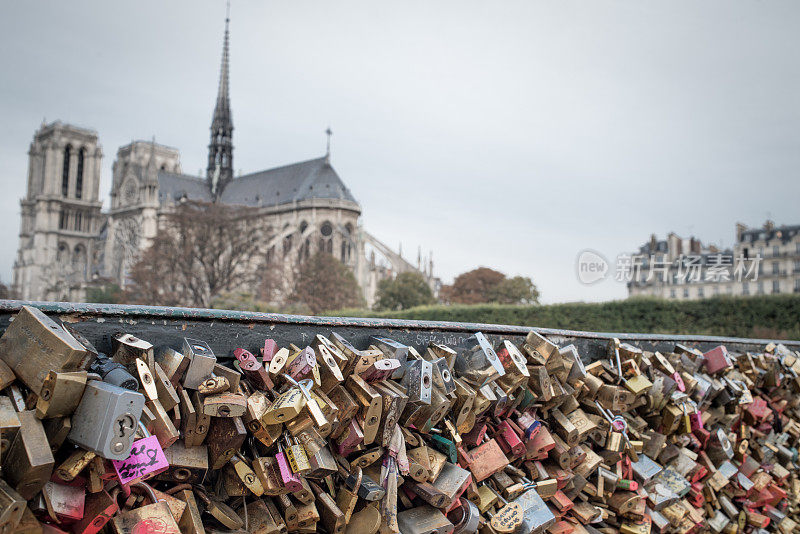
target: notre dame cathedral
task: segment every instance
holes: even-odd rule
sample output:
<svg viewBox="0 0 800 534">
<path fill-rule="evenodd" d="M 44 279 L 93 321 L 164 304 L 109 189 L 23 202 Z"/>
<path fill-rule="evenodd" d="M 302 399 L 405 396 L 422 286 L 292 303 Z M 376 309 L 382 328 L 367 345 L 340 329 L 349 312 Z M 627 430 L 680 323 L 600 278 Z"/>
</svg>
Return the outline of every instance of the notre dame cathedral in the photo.
<svg viewBox="0 0 800 534">
<path fill-rule="evenodd" d="M 303 255 L 323 251 L 333 254 L 353 271 L 368 305 L 374 304 L 378 281 L 405 271 L 421 271 L 435 290 L 432 261 L 418 258 L 416 267 L 365 231 L 358 222 L 362 208 L 330 164 L 330 149 L 323 157 L 233 177 L 233 126 L 229 92 L 229 32 L 226 18 L 218 93 L 213 115 L 206 177 L 183 174 L 179 150 L 150 141 L 135 141 L 118 149 L 114 163 L 109 212 L 103 212 L 99 194 L 102 152 L 97 132 L 58 122 L 40 125 L 30 146 L 27 191 L 21 202 L 21 222 L 19 247 L 13 273 L 13 288 L 20 299 L 85 301 L 88 287 L 111 281 L 125 288 L 131 266 L 157 233 L 164 216 L 181 201 L 215 202 L 255 208 L 271 231 L 263 249 L 277 253 L 286 267 L 287 276 L 291 276 L 291 268 Z"/>
</svg>

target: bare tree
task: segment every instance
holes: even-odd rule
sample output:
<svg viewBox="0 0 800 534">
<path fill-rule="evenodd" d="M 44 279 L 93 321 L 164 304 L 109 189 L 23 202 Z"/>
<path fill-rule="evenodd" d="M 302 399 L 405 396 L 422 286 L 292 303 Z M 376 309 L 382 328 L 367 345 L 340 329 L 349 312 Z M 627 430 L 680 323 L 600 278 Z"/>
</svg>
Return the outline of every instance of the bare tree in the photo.
<svg viewBox="0 0 800 534">
<path fill-rule="evenodd" d="M 262 264 L 264 236 L 256 210 L 252 208 L 193 202 L 185 202 L 163 217 L 159 224 L 159 232 L 131 269 L 129 294 L 132 301 L 152 304 L 197 306 L 208 307 L 214 297 L 220 293 L 244 288 L 249 290 L 256 282 L 258 271 L 254 266 Z"/>
</svg>

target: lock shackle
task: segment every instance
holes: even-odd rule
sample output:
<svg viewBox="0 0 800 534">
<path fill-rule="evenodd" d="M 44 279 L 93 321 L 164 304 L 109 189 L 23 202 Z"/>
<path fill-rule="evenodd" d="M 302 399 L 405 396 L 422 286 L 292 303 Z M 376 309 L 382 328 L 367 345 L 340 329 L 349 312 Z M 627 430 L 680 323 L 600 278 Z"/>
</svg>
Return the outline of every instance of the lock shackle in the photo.
<svg viewBox="0 0 800 534">
<path fill-rule="evenodd" d="M 138 427 L 142 433 L 144 438 L 148 438 L 151 437 L 151 434 L 147 429 L 144 424 L 140 419 L 138 422 Z"/>
<path fill-rule="evenodd" d="M 159 502 L 159 500 L 151 486 L 144 482 L 141 481 L 130 484 L 131 492 L 135 488 L 143 490 L 147 497 L 148 497 L 153 501 L 153 505 Z"/>
</svg>

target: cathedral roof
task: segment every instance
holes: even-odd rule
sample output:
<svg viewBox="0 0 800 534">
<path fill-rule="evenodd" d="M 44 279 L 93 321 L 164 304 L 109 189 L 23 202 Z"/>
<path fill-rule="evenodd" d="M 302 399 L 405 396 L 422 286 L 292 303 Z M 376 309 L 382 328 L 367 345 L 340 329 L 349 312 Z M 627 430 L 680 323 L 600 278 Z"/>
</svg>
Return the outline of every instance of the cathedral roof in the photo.
<svg viewBox="0 0 800 534">
<path fill-rule="evenodd" d="M 225 186 L 219 200 L 226 204 L 254 206 L 270 206 L 315 199 L 339 199 L 357 203 L 354 197 L 325 157 L 306 161 L 257 172 L 235 178 Z M 166 172 L 162 170 L 159 174 L 159 191 L 162 201 L 176 201 L 185 196 L 188 200 L 211 201 L 212 198 L 206 182 L 203 178 Z"/>
</svg>

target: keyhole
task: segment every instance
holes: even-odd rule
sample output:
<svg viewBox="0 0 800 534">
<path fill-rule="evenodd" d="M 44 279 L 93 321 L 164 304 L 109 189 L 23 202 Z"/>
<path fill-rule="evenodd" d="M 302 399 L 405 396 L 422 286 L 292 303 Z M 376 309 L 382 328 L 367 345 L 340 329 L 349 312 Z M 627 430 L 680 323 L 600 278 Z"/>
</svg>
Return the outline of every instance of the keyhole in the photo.
<svg viewBox="0 0 800 534">
<path fill-rule="evenodd" d="M 117 437 L 123 438 L 128 435 L 130 430 L 134 429 L 134 422 L 131 416 L 127 415 L 119 419 L 118 422 L 119 427 L 118 430 L 119 436 Z"/>
</svg>

